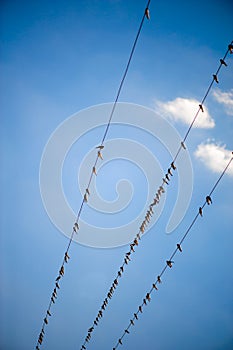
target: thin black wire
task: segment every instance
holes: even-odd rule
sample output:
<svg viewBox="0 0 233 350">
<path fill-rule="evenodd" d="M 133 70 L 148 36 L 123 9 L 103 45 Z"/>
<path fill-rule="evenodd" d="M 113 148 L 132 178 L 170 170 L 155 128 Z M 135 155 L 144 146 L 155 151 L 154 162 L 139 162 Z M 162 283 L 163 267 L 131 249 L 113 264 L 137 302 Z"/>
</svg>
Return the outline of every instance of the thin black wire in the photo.
<svg viewBox="0 0 233 350">
<path fill-rule="evenodd" d="M 179 249 L 178 246 L 179 246 L 182 252 L 181 245 L 187 236 L 193 226 L 197 220 L 199 216 L 202 216 L 202 209 L 201 211 L 199 210 L 204 208 L 207 203 L 207 198 L 211 196 L 215 190 L 225 173 L 229 167 L 233 159 L 233 157 L 232 156 L 225 168 L 216 182 L 210 192 L 202 206 L 200 207 L 198 211 L 182 238 L 174 251 L 166 262 L 166 264 L 160 273 L 157 277 L 156 281 L 152 284 L 152 286 L 149 291 L 148 293 L 147 291 L 145 298 L 143 298 L 143 302 L 140 305 L 136 313 L 134 313 L 134 317 L 130 320 L 130 322 L 127 327 L 124 331 L 122 335 L 118 340 L 114 348 L 112 349 L 114 350 L 120 345 L 122 345 L 122 340 L 126 334 L 128 334 L 129 329 L 134 325 L 134 321 L 138 319 L 138 314 L 143 312 L 143 307 L 147 305 L 150 300 L 151 296 L 151 294 L 154 290 L 158 289 L 157 285 L 161 282 L 161 278 L 169 266 L 169 262 L 170 263 L 172 268 L 173 261 L 172 260 L 176 254 Z"/>
<path fill-rule="evenodd" d="M 45 327 L 48 323 L 48 315 L 50 318 L 50 312 L 52 305 L 57 297 L 57 293 L 60 288 L 58 282 L 64 274 L 64 265 L 68 262 L 69 258 L 67 258 L 73 238 L 75 234 L 79 230 L 78 226 L 74 226 L 69 241 L 62 263 L 59 273 L 55 281 L 55 287 L 51 297 L 47 308 L 46 315 L 43 321 L 41 331 L 38 338 L 36 348 L 38 350 L 40 345 L 42 344 L 45 332 Z M 101 146 L 103 146 L 105 140 L 113 117 L 120 94 L 122 90 L 123 85 L 129 69 L 136 46 L 144 21 L 146 14 L 145 10 L 135 39 L 130 54 L 125 70 L 118 89 L 117 93 L 110 115 L 103 137 L 101 142 Z M 92 170 L 87 186 L 85 194 L 83 198 L 76 218 L 75 225 L 79 223 L 80 216 L 86 201 L 85 198 L 89 192 L 90 185 L 94 174 L 95 173 L 94 169 L 96 168 L 99 158 L 99 151 L 98 151 Z M 149 7 L 151 0 L 147 1 L 146 9 L 150 8 Z"/>
<path fill-rule="evenodd" d="M 102 304 L 94 321 L 92 325 L 89 329 L 84 342 L 81 347 L 81 350 L 86 349 L 85 345 L 90 341 L 93 331 L 98 324 L 103 315 L 103 312 L 106 308 L 109 302 L 112 297 L 119 282 L 119 277 L 121 277 L 125 270 L 126 265 L 129 263 L 131 254 L 135 252 L 134 250 L 137 245 L 139 240 L 141 239 L 141 235 L 144 233 L 149 222 L 148 213 L 150 213 L 149 217 L 151 217 L 153 213 L 153 209 L 151 213 L 151 208 L 156 204 L 151 203 L 148 210 L 143 222 L 141 226 L 139 231 L 130 245 L 130 251 L 126 253 L 124 259 L 123 263 L 118 271 L 113 283 L 108 291 L 107 295 Z M 215 80 L 213 74 L 213 78 L 202 100 L 198 110 L 193 119 L 182 141 L 175 156 L 172 161 L 173 166 L 179 154 L 184 147 L 182 146 L 187 138 L 198 116 L 199 112 L 203 109 L 203 105 L 210 91 Z M 228 53 L 232 51 L 231 50 L 232 42 L 229 46 L 224 56 L 220 61 L 220 64 L 215 74 L 217 76 L 221 68 L 224 63 Z M 167 178 L 171 173 L 169 172 L 172 168 L 171 166 L 168 171 L 164 176 L 163 181 L 159 188 L 163 187 L 165 184 L 168 185 Z M 155 198 L 160 198 L 161 194 L 158 189 L 156 193 Z M 143 17 L 145 19 L 145 12 Z M 155 203 L 158 204 L 159 200 Z M 165 268 L 164 272 L 166 270 L 166 266 Z"/>
</svg>

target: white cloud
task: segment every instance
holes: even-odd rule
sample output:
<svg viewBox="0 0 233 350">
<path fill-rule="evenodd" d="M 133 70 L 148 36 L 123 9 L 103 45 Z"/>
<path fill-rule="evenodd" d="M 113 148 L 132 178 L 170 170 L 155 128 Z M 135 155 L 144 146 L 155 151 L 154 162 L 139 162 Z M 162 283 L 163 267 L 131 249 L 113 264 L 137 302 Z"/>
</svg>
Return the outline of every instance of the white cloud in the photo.
<svg viewBox="0 0 233 350">
<path fill-rule="evenodd" d="M 156 101 L 156 110 L 160 113 L 165 117 L 171 120 L 181 122 L 187 125 L 190 125 L 194 118 L 194 117 L 198 110 L 200 102 L 194 99 L 181 98 L 179 97 L 171 101 L 166 102 Z M 198 116 L 193 126 L 197 128 L 212 128 L 216 125 L 213 119 L 210 115 L 208 111 L 207 107 L 204 106 L 204 113 L 200 111 Z"/>
<path fill-rule="evenodd" d="M 205 144 L 199 144 L 194 154 L 199 160 L 205 164 L 205 166 L 215 173 L 221 173 L 224 169 L 232 156 L 232 152 L 229 150 L 227 150 L 225 145 L 223 146 L 213 143 L 209 143 Z M 229 175 L 233 176 L 233 161 L 227 171 Z"/>
<path fill-rule="evenodd" d="M 217 102 L 224 105 L 226 112 L 228 115 L 233 116 L 233 89 L 227 92 L 223 92 L 219 89 L 214 89 L 212 93 L 213 96 Z"/>
</svg>

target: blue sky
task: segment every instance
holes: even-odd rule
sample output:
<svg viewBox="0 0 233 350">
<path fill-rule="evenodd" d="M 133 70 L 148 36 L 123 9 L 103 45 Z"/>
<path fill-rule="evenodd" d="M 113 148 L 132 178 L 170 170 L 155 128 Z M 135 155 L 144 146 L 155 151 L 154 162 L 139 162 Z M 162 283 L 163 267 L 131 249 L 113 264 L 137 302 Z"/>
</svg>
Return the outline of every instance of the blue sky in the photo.
<svg viewBox="0 0 233 350">
<path fill-rule="evenodd" d="M 1 164 L 1 280 L 1 348 L 8 350 L 19 349 L 32 349 L 35 345 L 53 286 L 68 240 L 51 222 L 43 206 L 39 184 L 39 169 L 43 150 L 51 134 L 66 118 L 83 109 L 97 104 L 108 103 L 114 100 L 145 5 L 144 1 L 91 1 L 28 2 L 5 1 L 1 3 Z M 129 336 L 124 338 L 123 349 L 201 349 L 227 350 L 233 347 L 232 316 L 233 312 L 232 247 L 232 194 L 233 166 L 224 177 L 213 196 L 213 205 L 205 208 L 204 217 L 198 220 L 184 244 L 182 253 L 176 256 L 174 267 L 165 274 L 163 283 Z M 193 115 L 193 103 L 201 100 L 228 45 L 233 40 L 232 1 L 170 1 L 164 2 L 150 1 L 151 20 L 145 22 L 121 96 L 120 101 L 138 104 L 157 111 L 171 123 L 182 136 L 187 129 L 187 124 Z M 198 208 L 218 177 L 233 146 L 232 138 L 233 126 L 233 55 L 228 55 L 227 61 L 228 67 L 223 67 L 219 76 L 219 84 L 214 86 L 206 102 L 205 113 L 196 128 L 192 129 L 187 142 L 192 161 L 194 177 L 193 194 L 188 211 L 179 227 L 170 236 L 164 233 L 174 202 L 178 181 L 175 177 L 169 188 L 163 212 L 155 226 L 146 234 L 132 259 L 99 326 L 96 330 L 88 349 L 112 349 L 144 296 L 193 218 Z M 73 243 L 70 253 L 71 257 L 43 344 L 43 349 L 78 349 L 94 319 L 128 248 L 95 249 Z M 77 188 L 72 189 L 80 163 L 74 163 L 75 151 L 80 159 L 79 145 L 75 144 L 65 163 L 64 188 L 74 211 L 82 200 Z M 147 181 L 141 179 L 142 173 L 125 164 L 113 162 L 112 166 L 122 167 L 123 177 L 129 176 L 137 188 L 140 179 L 143 190 Z M 156 144 L 152 151 L 166 172 L 170 157 Z M 112 200 L 114 181 L 109 181 L 106 192 L 106 183 L 98 179 L 99 192 L 108 200 Z M 108 138 L 130 137 L 132 131 L 115 127 L 110 130 Z M 135 192 L 135 211 L 145 199 L 145 193 Z M 88 152 L 94 143 L 92 134 L 83 141 L 83 148 Z M 102 138 L 104 128 L 95 131 L 94 140 Z M 146 136 L 137 141 L 151 146 Z M 104 169 L 111 178 L 111 164 Z"/>
</svg>

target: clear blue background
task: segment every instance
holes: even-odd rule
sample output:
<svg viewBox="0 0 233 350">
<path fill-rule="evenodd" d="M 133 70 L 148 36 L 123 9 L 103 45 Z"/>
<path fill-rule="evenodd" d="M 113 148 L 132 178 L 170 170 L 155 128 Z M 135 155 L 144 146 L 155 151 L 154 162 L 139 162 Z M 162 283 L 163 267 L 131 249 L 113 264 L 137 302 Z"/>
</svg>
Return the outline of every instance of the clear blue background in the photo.
<svg viewBox="0 0 233 350">
<path fill-rule="evenodd" d="M 61 263 L 67 240 L 51 223 L 43 207 L 39 187 L 39 165 L 43 149 L 51 133 L 65 118 L 80 110 L 98 103 L 110 102 L 114 99 L 145 5 L 145 1 L 94 1 L 22 1 L 1 1 L 1 67 L 1 265 L 1 333 L 0 348 L 6 350 L 25 350 L 34 348 L 53 286 L 53 282 Z M 232 318 L 233 314 L 232 238 L 232 178 L 226 174 L 213 196 L 214 205 L 206 208 L 203 219 L 198 220 L 184 244 L 182 254 L 177 255 L 174 268 L 166 273 L 163 283 L 129 336 L 124 338 L 124 349 L 172 349 L 229 350 L 233 348 Z M 153 109 L 155 99 L 165 101 L 179 96 L 201 99 L 219 62 L 233 38 L 232 1 L 168 1 L 151 1 L 151 21 L 145 22 L 120 100 L 144 105 Z M 97 350 L 112 349 L 131 317 L 172 251 L 218 176 L 209 170 L 193 157 L 194 177 L 194 193 L 189 210 L 179 228 L 170 236 L 164 234 L 170 208 L 169 203 L 157 225 L 145 236 L 125 274 L 88 348 Z M 42 349 L 78 349 L 99 308 L 128 248 L 124 247 L 109 250 L 93 249 L 74 244 L 71 249 L 71 259 L 46 334 Z M 210 97 L 207 104 L 217 126 L 211 130 L 193 129 L 187 143 L 192 155 L 199 143 L 209 138 L 225 143 L 228 149 L 233 149 L 232 137 L 233 121 Z M 233 86 L 233 60 L 230 56 L 227 68 L 221 71 L 220 88 L 228 92 Z M 175 182 L 171 185 L 167 203 L 176 189 Z M 182 135 L 186 129 L 183 125 L 175 125 Z"/>
</svg>

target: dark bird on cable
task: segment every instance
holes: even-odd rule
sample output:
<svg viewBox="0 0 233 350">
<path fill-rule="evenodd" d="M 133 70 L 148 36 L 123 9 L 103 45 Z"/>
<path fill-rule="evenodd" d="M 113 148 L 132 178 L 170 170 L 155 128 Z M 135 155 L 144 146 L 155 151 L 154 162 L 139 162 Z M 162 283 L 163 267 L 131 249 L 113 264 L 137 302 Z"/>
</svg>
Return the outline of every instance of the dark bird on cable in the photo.
<svg viewBox="0 0 233 350">
<path fill-rule="evenodd" d="M 199 212 L 200 216 L 203 216 L 203 212 L 201 207 L 199 207 Z"/>
<path fill-rule="evenodd" d="M 176 170 L 176 167 L 173 161 L 171 164 L 172 169 L 175 170 Z"/>
<path fill-rule="evenodd" d="M 101 150 L 105 147 L 103 145 L 99 145 L 101 146 L 97 146 L 96 149 L 99 149 Z"/>
<path fill-rule="evenodd" d="M 98 156 L 102 161 L 103 159 L 103 157 L 100 151 L 98 151 Z"/>
<path fill-rule="evenodd" d="M 163 183 L 167 184 L 168 186 L 169 184 L 165 178 L 163 178 Z"/>
<path fill-rule="evenodd" d="M 227 63 L 222 59 L 220 59 L 220 63 L 225 66 L 227 66 Z"/>
<path fill-rule="evenodd" d="M 51 314 L 50 310 L 47 310 L 47 313 L 50 317 L 51 315 Z"/>
<path fill-rule="evenodd" d="M 177 244 L 177 247 L 180 252 L 182 252 L 182 249 L 180 244 Z"/>
<path fill-rule="evenodd" d="M 57 289 L 60 289 L 60 287 L 58 283 L 56 281 L 56 285 L 55 283 Z"/>
<path fill-rule="evenodd" d="M 204 114 L 204 109 L 202 104 L 199 104 L 200 109 Z"/>
<path fill-rule="evenodd" d="M 121 339 L 119 339 L 119 342 L 122 346 L 122 342 Z"/>
<path fill-rule="evenodd" d="M 93 172 L 96 176 L 97 174 L 96 169 L 97 168 L 93 167 Z"/>
<path fill-rule="evenodd" d="M 170 176 L 174 176 L 173 175 L 171 171 L 171 168 L 168 168 L 168 173 Z"/>
<path fill-rule="evenodd" d="M 47 318 L 44 318 L 44 323 L 47 324 L 48 324 L 48 322 Z"/>
<path fill-rule="evenodd" d="M 142 314 L 142 308 L 143 307 L 139 306 L 139 310 Z"/>
<path fill-rule="evenodd" d="M 228 48 L 231 54 L 233 53 L 233 44 L 232 43 L 228 45 Z"/>
<path fill-rule="evenodd" d="M 213 78 L 216 83 L 219 83 L 218 78 L 216 74 L 213 74 Z"/>
<path fill-rule="evenodd" d="M 158 289 L 155 283 L 153 283 L 152 287 L 156 290 L 158 290 Z"/>
<path fill-rule="evenodd" d="M 172 267 L 172 263 L 174 263 L 174 261 L 168 260 L 166 262 L 168 267 L 169 266 L 171 269 Z"/>
<path fill-rule="evenodd" d="M 210 195 L 206 196 L 206 202 L 208 205 L 212 204 L 212 200 L 210 196 L 208 196 Z"/>
<path fill-rule="evenodd" d="M 138 319 L 138 317 L 136 313 L 134 313 L 134 316 L 137 321 Z"/>
<path fill-rule="evenodd" d="M 146 298 L 150 303 L 151 299 L 150 294 L 148 292 L 146 295 Z"/>
<path fill-rule="evenodd" d="M 129 334 L 130 332 L 126 329 L 125 328 L 125 333 Z"/>
<path fill-rule="evenodd" d="M 134 324 L 133 320 L 130 320 L 130 322 L 133 326 Z"/>
<path fill-rule="evenodd" d="M 167 173 L 165 176 L 168 181 L 170 181 L 169 175 Z"/>
<path fill-rule="evenodd" d="M 181 145 L 183 148 L 184 149 L 186 150 L 186 147 L 183 141 L 182 140 Z"/>
<path fill-rule="evenodd" d="M 158 283 L 161 283 L 161 280 L 160 276 L 157 276 L 157 279 Z"/>
<path fill-rule="evenodd" d="M 150 19 L 150 15 L 149 10 L 147 7 L 145 10 L 145 15 L 148 20 Z"/>
</svg>

